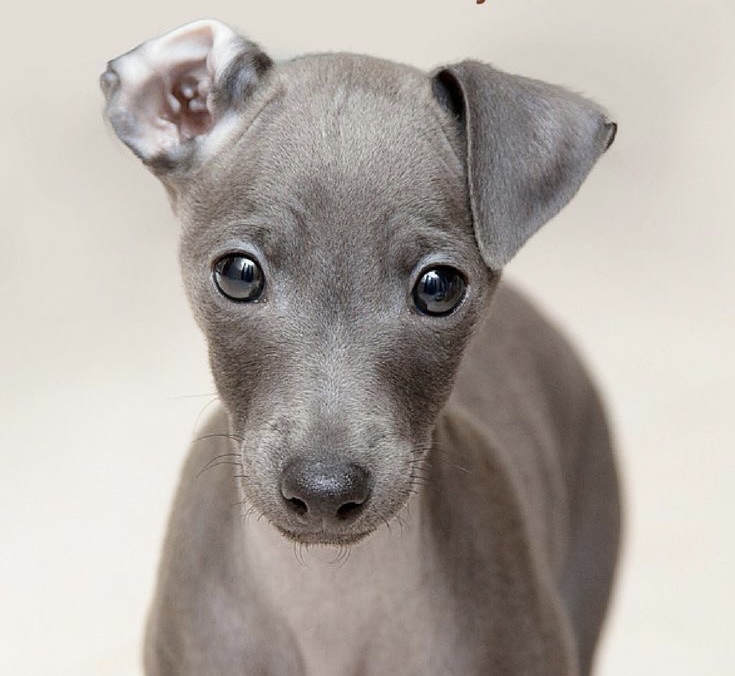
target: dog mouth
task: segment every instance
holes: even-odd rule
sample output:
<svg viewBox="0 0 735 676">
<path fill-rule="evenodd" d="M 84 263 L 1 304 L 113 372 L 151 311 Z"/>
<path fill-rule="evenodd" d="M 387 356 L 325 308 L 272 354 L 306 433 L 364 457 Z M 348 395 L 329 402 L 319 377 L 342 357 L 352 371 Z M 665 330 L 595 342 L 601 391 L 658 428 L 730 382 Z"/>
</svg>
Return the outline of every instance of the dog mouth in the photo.
<svg viewBox="0 0 735 676">
<path fill-rule="evenodd" d="M 322 529 L 304 530 L 291 528 L 283 525 L 271 522 L 275 529 L 283 536 L 287 539 L 297 544 L 308 546 L 331 546 L 342 547 L 353 546 L 366 539 L 375 532 L 375 528 L 368 528 L 364 530 L 354 532 L 350 531 L 341 532 L 328 529 Z"/>
<path fill-rule="evenodd" d="M 397 519 L 402 522 L 399 515 L 410 495 L 406 494 L 405 499 L 395 498 L 388 502 L 373 494 L 367 502 L 335 514 L 331 510 L 326 514 L 299 511 L 295 512 L 287 501 L 282 501 L 279 508 L 264 510 L 263 515 L 273 529 L 286 539 L 298 545 L 304 545 L 345 547 L 355 545 L 369 539 L 375 532 L 384 527 L 391 531 L 391 522 Z"/>
</svg>

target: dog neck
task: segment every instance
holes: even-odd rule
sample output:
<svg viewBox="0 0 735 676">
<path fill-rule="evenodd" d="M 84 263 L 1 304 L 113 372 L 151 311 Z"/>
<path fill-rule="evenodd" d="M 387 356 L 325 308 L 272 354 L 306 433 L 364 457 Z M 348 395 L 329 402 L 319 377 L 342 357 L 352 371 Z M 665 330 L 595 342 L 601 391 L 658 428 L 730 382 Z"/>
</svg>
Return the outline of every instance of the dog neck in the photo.
<svg viewBox="0 0 735 676">
<path fill-rule="evenodd" d="M 304 547 L 287 540 L 264 519 L 249 517 L 245 523 L 245 558 L 253 579 L 257 579 L 262 598 L 287 625 L 297 642 L 308 674 L 332 675 L 351 673 L 355 666 L 355 652 L 381 650 L 395 640 L 407 640 L 408 628 L 425 616 L 431 591 L 426 583 L 432 548 L 425 542 L 431 534 L 423 526 L 421 493 L 413 496 L 398 518 L 375 532 L 365 540 L 347 549 L 317 546 Z"/>
</svg>

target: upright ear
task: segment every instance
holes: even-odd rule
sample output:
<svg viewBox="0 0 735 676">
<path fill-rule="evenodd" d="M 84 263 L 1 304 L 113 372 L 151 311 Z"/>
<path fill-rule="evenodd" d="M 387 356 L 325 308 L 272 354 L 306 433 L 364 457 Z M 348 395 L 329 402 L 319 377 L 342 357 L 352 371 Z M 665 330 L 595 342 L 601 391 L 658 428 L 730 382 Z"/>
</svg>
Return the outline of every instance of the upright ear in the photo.
<svg viewBox="0 0 735 676">
<path fill-rule="evenodd" d="M 119 138 L 147 165 L 159 174 L 191 166 L 198 151 L 215 130 L 221 131 L 229 116 L 245 103 L 272 64 L 270 58 L 253 43 L 238 35 L 222 22 L 200 19 L 142 44 L 131 51 L 109 62 L 107 70 L 101 77 L 101 85 L 107 101 L 106 114 Z"/>
<path fill-rule="evenodd" d="M 546 83 L 504 73 L 488 65 L 470 60 L 438 70 L 432 77 L 436 97 L 457 116 L 465 134 L 468 184 L 476 238 L 485 263 L 494 271 L 502 268 L 534 232 L 561 209 L 574 195 L 598 158 L 613 142 L 617 126 L 607 120 L 601 108 L 580 96 Z"/>
</svg>

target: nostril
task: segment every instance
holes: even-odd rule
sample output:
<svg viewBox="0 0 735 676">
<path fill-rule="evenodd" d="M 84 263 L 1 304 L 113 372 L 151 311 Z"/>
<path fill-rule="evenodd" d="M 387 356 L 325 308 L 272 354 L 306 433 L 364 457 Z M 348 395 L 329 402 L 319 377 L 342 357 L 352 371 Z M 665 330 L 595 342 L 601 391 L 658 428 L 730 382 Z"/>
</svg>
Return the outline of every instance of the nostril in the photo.
<svg viewBox="0 0 735 676">
<path fill-rule="evenodd" d="M 307 514 L 308 510 L 307 504 L 299 498 L 291 497 L 293 498 L 287 498 L 286 502 L 290 510 L 299 516 L 303 516 Z"/>
<path fill-rule="evenodd" d="M 341 520 L 347 520 L 356 516 L 363 509 L 364 502 L 347 502 L 339 507 L 337 511 L 337 518 Z"/>
</svg>

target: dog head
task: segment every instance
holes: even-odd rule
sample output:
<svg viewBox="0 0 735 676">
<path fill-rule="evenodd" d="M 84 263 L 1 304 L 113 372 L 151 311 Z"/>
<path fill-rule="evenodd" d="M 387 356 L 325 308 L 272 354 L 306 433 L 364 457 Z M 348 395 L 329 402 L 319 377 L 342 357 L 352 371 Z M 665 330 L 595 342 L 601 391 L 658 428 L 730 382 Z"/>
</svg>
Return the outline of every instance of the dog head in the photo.
<svg viewBox="0 0 735 676">
<path fill-rule="evenodd" d="M 242 456 L 244 498 L 286 535 L 302 543 L 350 544 L 393 517 L 406 502 L 431 441 L 435 421 L 447 398 L 464 348 L 489 299 L 502 267 L 526 240 L 573 196 L 598 157 L 611 143 L 615 129 L 595 104 L 554 86 L 510 75 L 478 62 L 464 62 L 431 73 L 369 57 L 344 54 L 312 55 L 276 64 L 260 48 L 217 21 L 197 21 L 146 43 L 112 61 L 102 77 L 108 116 L 118 136 L 163 181 L 182 226 L 180 257 L 186 289 L 198 322 L 207 337 L 213 374 Z"/>
</svg>

